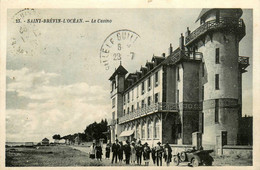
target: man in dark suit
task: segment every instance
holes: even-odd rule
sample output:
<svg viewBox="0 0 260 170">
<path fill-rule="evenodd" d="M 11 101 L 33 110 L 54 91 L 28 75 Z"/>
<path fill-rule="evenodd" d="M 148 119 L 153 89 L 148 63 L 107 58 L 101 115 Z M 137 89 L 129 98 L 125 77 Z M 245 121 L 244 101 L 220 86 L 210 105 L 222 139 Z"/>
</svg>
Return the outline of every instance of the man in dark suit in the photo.
<svg viewBox="0 0 260 170">
<path fill-rule="evenodd" d="M 112 165 L 114 161 L 114 159 L 116 164 L 117 162 L 117 160 L 119 148 L 120 147 L 118 143 L 118 139 L 116 139 L 116 143 L 113 143 L 112 148 L 113 155 L 112 160 Z"/>
<path fill-rule="evenodd" d="M 127 139 L 126 142 L 126 144 L 124 146 L 124 150 L 126 162 L 127 166 L 130 162 L 130 160 L 131 150 L 130 143 Z"/>
</svg>

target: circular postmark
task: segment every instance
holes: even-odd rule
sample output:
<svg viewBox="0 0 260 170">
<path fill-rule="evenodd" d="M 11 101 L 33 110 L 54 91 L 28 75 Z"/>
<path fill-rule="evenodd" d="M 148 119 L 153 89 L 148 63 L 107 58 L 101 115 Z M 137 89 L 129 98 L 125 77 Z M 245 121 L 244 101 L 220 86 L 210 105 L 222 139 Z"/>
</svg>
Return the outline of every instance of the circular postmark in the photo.
<svg viewBox="0 0 260 170">
<path fill-rule="evenodd" d="M 135 43 L 140 37 L 136 32 L 126 29 L 121 29 L 123 30 L 118 30 L 111 33 L 104 41 L 100 49 L 100 63 L 103 64 L 106 70 L 109 70 L 111 62 L 116 61 L 121 61 L 122 59 L 122 57 L 128 57 L 132 60 L 133 60 L 135 56 L 135 52 L 130 50 Z"/>
<path fill-rule="evenodd" d="M 39 18 L 39 13 L 34 9 L 26 8 L 17 12 L 12 16 L 11 27 L 11 40 L 9 45 L 11 46 L 10 52 L 13 54 L 17 55 L 30 55 L 32 56 L 39 45 L 39 39 L 41 34 L 37 26 L 33 23 L 27 23 L 27 20 L 33 18 Z"/>
</svg>

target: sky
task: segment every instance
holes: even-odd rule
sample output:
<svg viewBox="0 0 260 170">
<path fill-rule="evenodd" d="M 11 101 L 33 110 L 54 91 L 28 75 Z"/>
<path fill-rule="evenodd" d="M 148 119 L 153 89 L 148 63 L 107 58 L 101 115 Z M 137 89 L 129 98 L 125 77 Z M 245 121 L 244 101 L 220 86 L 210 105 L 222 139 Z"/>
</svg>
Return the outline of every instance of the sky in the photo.
<svg viewBox="0 0 260 170">
<path fill-rule="evenodd" d="M 6 141 L 19 142 L 27 141 L 38 142 L 45 137 L 51 139 L 54 134 L 66 135 L 83 132 L 87 125 L 105 118 L 111 119 L 110 83 L 108 79 L 119 64 L 119 60 L 113 60 L 118 51 L 118 47 L 111 48 L 108 59 L 109 70 L 101 63 L 100 52 L 102 45 L 108 44 L 111 37 L 115 37 L 112 33 L 118 30 L 128 30 L 138 34 L 138 39 L 131 43 L 131 47 L 126 47 L 122 40 L 123 47 L 121 51 L 121 58 L 122 64 L 130 73 L 137 70 L 155 55 L 159 56 L 163 53 L 167 54 L 170 42 L 175 50 L 178 46 L 180 34 L 185 33 L 188 26 L 192 32 L 200 24 L 194 22 L 202 9 L 38 9 L 18 12 L 19 9 L 8 10 L 6 73 Z M 252 16 L 252 10 L 244 10 L 243 17 L 246 27 L 246 35 L 240 42 L 239 56 L 250 56 L 250 65 L 247 72 L 243 74 L 243 114 L 252 115 Z M 15 23 L 17 18 L 27 22 L 27 19 L 82 19 L 90 22 L 78 23 Z M 90 23 L 97 19 L 113 21 L 110 23 Z M 22 19 L 20 13 L 25 13 Z"/>
</svg>

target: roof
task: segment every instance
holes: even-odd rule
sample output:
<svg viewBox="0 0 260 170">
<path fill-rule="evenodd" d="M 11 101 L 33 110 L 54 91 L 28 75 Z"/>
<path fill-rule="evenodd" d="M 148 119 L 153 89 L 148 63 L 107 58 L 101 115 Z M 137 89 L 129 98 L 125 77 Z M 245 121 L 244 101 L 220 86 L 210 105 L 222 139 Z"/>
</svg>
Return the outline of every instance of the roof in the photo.
<svg viewBox="0 0 260 170">
<path fill-rule="evenodd" d="M 149 69 L 146 67 L 141 66 L 140 71 L 145 70 L 147 71 Z"/>
<path fill-rule="evenodd" d="M 119 66 L 112 75 L 109 79 L 110 80 L 114 79 L 114 77 L 118 74 L 124 75 L 128 73 L 128 71 L 120 64 Z"/>
<path fill-rule="evenodd" d="M 216 8 L 203 8 L 200 13 L 196 21 L 194 22 L 196 22 L 201 18 L 207 13 L 212 10 Z"/>
<path fill-rule="evenodd" d="M 217 9 L 219 8 L 203 8 L 200 13 L 196 21 L 194 22 L 196 22 L 203 17 L 208 13 L 213 10 Z M 243 12 L 242 9 L 237 8 L 238 11 L 237 11 L 239 14 L 241 16 Z M 236 9 L 234 8 L 233 8 L 231 9 Z"/>
<path fill-rule="evenodd" d="M 41 141 L 49 141 L 49 139 L 45 138 Z"/>
</svg>

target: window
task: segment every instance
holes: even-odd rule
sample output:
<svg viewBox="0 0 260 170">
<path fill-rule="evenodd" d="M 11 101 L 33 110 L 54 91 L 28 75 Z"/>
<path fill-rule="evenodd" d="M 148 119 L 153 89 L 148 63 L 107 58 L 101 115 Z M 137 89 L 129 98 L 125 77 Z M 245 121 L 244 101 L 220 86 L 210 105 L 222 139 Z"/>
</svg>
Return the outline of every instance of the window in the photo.
<svg viewBox="0 0 260 170">
<path fill-rule="evenodd" d="M 154 138 L 157 139 L 159 138 L 159 131 L 160 125 L 159 124 L 159 120 L 157 117 L 155 120 L 154 133 Z"/>
<path fill-rule="evenodd" d="M 127 100 L 129 104 L 130 101 L 130 95 L 128 91 Z"/>
<path fill-rule="evenodd" d="M 179 90 L 177 90 L 177 95 L 176 93 L 177 97 L 176 95 L 177 100 L 176 100 L 178 104 L 179 102 Z"/>
<path fill-rule="evenodd" d="M 219 48 L 216 48 L 215 57 L 215 63 L 217 64 L 221 63 L 219 61 Z"/>
<path fill-rule="evenodd" d="M 203 78 L 205 73 L 205 69 L 204 66 L 205 68 L 205 63 L 202 63 L 202 76 Z"/>
<path fill-rule="evenodd" d="M 145 90 L 144 82 L 142 82 L 142 94 L 144 94 Z"/>
<path fill-rule="evenodd" d="M 215 123 L 219 123 L 219 99 L 215 99 Z"/>
<path fill-rule="evenodd" d="M 137 85 L 137 89 L 136 87 L 137 91 L 137 94 L 136 92 L 137 95 L 137 99 L 139 96 L 139 85 Z"/>
<path fill-rule="evenodd" d="M 159 80 L 158 75 L 159 77 L 158 72 L 158 70 L 155 74 L 155 86 L 156 88 L 159 84 Z"/>
<path fill-rule="evenodd" d="M 156 103 L 158 103 L 159 99 L 159 94 L 157 92 L 154 97 L 155 104 Z"/>
<path fill-rule="evenodd" d="M 180 79 L 180 75 L 179 72 L 180 68 L 178 66 L 177 68 L 177 81 L 181 80 Z"/>
<path fill-rule="evenodd" d="M 218 90 L 219 90 L 219 74 L 216 74 L 215 77 L 215 89 Z"/>
<path fill-rule="evenodd" d="M 147 86 L 149 92 L 151 89 L 151 77 L 149 77 L 147 81 L 148 81 Z"/>
<path fill-rule="evenodd" d="M 134 88 L 132 91 L 132 102 L 134 99 Z"/>
<path fill-rule="evenodd" d="M 204 130 L 204 113 L 202 111 L 201 116 L 201 131 L 203 134 Z"/>
<path fill-rule="evenodd" d="M 139 106 L 139 102 L 137 102 L 137 109 L 141 108 Z"/>
<path fill-rule="evenodd" d="M 145 137 L 145 127 L 144 122 L 142 122 L 141 129 L 141 138 L 144 139 Z"/>
<path fill-rule="evenodd" d="M 115 112 L 112 112 L 112 120 L 115 120 Z"/>
<path fill-rule="evenodd" d="M 123 100 L 124 106 L 126 102 L 126 95 L 124 95 Z"/>
<path fill-rule="evenodd" d="M 127 114 L 129 114 L 130 110 L 129 111 L 129 106 L 127 109 Z"/>
<path fill-rule="evenodd" d="M 151 120 L 148 120 L 148 125 L 147 129 L 148 127 L 147 132 L 147 138 L 150 139 L 152 138 L 152 125 Z"/>
<path fill-rule="evenodd" d="M 202 86 L 202 100 L 204 100 L 204 86 Z"/>
<path fill-rule="evenodd" d="M 149 107 L 151 104 L 151 97 L 149 96 L 147 100 L 147 103 Z"/>
<path fill-rule="evenodd" d="M 125 114 L 126 110 L 124 109 L 123 115 L 125 116 Z"/>
<path fill-rule="evenodd" d="M 136 139 L 140 139 L 140 124 L 138 123 L 136 127 Z"/>
<path fill-rule="evenodd" d="M 112 108 L 116 107 L 115 106 L 115 98 L 113 98 L 112 101 Z"/>
<path fill-rule="evenodd" d="M 134 105 L 132 105 L 131 108 L 131 112 L 135 111 L 134 110 Z"/>
<path fill-rule="evenodd" d="M 144 108 L 145 107 L 145 103 L 143 99 L 142 101 L 141 105 L 142 103 L 141 107 Z"/>
</svg>

